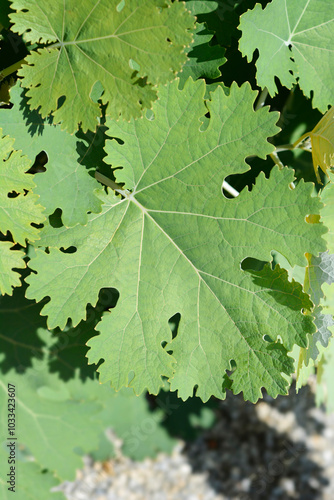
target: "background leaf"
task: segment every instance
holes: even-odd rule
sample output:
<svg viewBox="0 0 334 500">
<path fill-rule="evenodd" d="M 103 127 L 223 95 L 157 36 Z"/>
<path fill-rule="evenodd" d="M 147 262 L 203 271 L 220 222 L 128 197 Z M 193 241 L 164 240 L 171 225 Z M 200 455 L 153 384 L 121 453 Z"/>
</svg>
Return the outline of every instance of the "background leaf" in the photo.
<svg viewBox="0 0 334 500">
<path fill-rule="evenodd" d="M 190 75 L 195 80 L 202 77 L 208 78 L 213 80 L 221 76 L 221 72 L 219 68 L 226 60 L 224 57 L 225 49 L 217 45 L 210 45 L 210 42 L 214 34 L 214 32 L 208 29 L 205 23 L 197 23 L 195 32 L 194 33 L 194 40 L 188 53 L 188 59 L 185 65 L 183 66 L 182 71 L 179 75 L 180 81 L 180 87 L 181 89 Z"/>
<path fill-rule="evenodd" d="M 282 84 L 290 89 L 297 80 L 306 97 L 310 97 L 313 90 L 313 105 L 323 112 L 327 110 L 328 105 L 334 104 L 333 98 L 334 88 L 334 77 L 332 60 L 334 53 L 334 19 L 332 15 L 332 0 L 287 0 L 283 2 L 279 0 L 274 0 L 263 9 L 258 3 L 253 10 L 247 12 L 241 16 L 239 28 L 243 33 L 238 46 L 242 53 L 247 56 L 248 60 L 252 59 L 254 51 L 258 49 L 259 57 L 256 63 L 257 69 L 257 82 L 261 88 L 267 87 L 272 97 L 277 90 L 275 76 L 279 78 Z"/>
<path fill-rule="evenodd" d="M 61 130 L 59 126 L 54 126 L 51 119 L 42 119 L 38 112 L 29 110 L 23 89 L 17 84 L 11 91 L 11 101 L 14 106 L 10 109 L 0 109 L 0 119 L 3 125 L 5 132 L 16 136 L 16 146 L 29 154 L 33 163 L 37 156 L 43 152 L 47 154 L 46 172 L 39 173 L 34 177 L 36 185 L 34 192 L 39 195 L 40 202 L 45 208 L 45 214 L 50 215 L 59 207 L 62 211 L 62 220 L 65 226 L 69 227 L 79 223 L 84 225 L 87 221 L 87 212 L 98 213 L 101 209 L 101 202 L 94 192 L 99 190 L 100 185 L 84 166 L 87 151 L 94 150 L 97 145 L 97 139 L 101 140 L 97 131 L 87 144 L 79 137 L 79 133 L 71 135 Z"/>
<path fill-rule="evenodd" d="M 185 8 L 183 3 L 158 0 L 127 0 L 123 5 L 117 0 L 85 0 L 79 5 L 73 0 L 67 1 L 65 6 L 62 0 L 53 1 L 52 16 L 48 16 L 49 0 L 13 0 L 11 7 L 18 12 L 9 16 L 14 24 L 12 29 L 21 34 L 25 32 L 25 40 L 35 43 L 52 43 L 48 47 L 39 49 L 29 55 L 19 73 L 23 78 L 23 85 L 28 88 L 29 104 L 33 110 L 39 108 L 43 118 L 54 110 L 55 121 L 72 133 L 80 122 L 84 133 L 88 129 L 95 130 L 100 107 L 90 97 L 94 84 L 100 82 L 104 90 L 101 101 L 108 104 L 108 114 L 114 118 L 121 116 L 126 120 L 133 116 L 140 117 L 144 108 L 149 108 L 156 97 L 155 85 L 172 80 L 187 59 L 183 49 L 190 44 L 194 19 Z M 58 101 L 63 95 L 66 99 L 60 107 Z"/>
</svg>

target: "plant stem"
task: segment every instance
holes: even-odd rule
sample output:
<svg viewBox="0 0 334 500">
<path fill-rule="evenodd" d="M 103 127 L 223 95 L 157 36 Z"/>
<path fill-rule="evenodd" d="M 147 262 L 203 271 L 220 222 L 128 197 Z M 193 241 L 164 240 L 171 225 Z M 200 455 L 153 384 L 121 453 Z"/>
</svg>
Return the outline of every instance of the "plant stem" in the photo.
<svg viewBox="0 0 334 500">
<path fill-rule="evenodd" d="M 284 165 L 279 158 L 276 151 L 274 151 L 274 152 L 270 154 L 270 156 L 276 165 L 278 165 L 280 169 L 283 169 L 284 167 Z"/>
<path fill-rule="evenodd" d="M 302 136 L 296 141 L 292 144 L 284 144 L 280 146 L 276 147 L 274 152 L 270 154 L 270 155 L 273 160 L 275 164 L 279 165 L 280 169 L 284 167 L 278 156 L 278 153 L 285 151 L 297 149 L 298 148 L 303 150 L 312 153 L 312 150 L 309 144 L 303 145 L 305 144 L 302 144 L 305 138 L 309 137 L 309 133 L 307 133 Z"/>
<path fill-rule="evenodd" d="M 130 193 L 131 192 L 127 190 L 123 190 L 121 186 L 116 183 L 101 173 L 97 171 L 95 171 L 95 177 L 98 181 L 114 190 L 116 192 L 122 195 L 122 196 L 127 197 Z"/>
<path fill-rule="evenodd" d="M 25 60 L 26 59 L 23 59 L 6 68 L 0 72 L 0 81 L 4 79 L 6 77 L 20 69 L 22 65 L 26 63 Z"/>
<path fill-rule="evenodd" d="M 259 95 L 257 102 L 255 106 L 255 111 L 256 111 L 265 105 L 265 101 L 268 95 L 268 90 L 265 86 Z"/>
</svg>

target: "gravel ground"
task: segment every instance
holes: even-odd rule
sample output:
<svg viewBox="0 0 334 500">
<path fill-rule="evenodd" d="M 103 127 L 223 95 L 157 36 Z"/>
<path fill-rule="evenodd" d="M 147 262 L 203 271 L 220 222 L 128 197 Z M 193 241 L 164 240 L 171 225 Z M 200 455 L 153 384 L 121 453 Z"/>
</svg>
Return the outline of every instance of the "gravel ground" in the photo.
<svg viewBox="0 0 334 500">
<path fill-rule="evenodd" d="M 195 441 L 188 443 L 180 441 L 171 456 L 160 454 L 153 460 L 147 459 L 142 462 L 135 462 L 121 454 L 121 441 L 111 434 L 117 453 L 116 458 L 104 463 L 94 462 L 86 456 L 84 470 L 78 471 L 76 481 L 63 483 L 60 487 L 69 500 L 231 500 L 283 500 L 290 499 L 313 500 L 334 500 L 334 414 L 326 415 L 324 409 L 316 409 L 311 385 L 303 388 L 297 396 L 292 386 L 289 397 L 279 397 L 275 400 L 267 396 L 255 405 L 244 401 L 241 396 L 228 395 L 226 400 L 219 403 L 217 423 L 209 430 L 204 431 Z"/>
</svg>

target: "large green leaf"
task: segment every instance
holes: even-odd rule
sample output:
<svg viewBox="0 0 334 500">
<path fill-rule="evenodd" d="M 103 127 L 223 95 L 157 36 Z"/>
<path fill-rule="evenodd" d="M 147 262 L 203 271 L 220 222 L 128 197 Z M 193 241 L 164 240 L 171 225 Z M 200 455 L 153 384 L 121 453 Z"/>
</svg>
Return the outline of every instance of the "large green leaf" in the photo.
<svg viewBox="0 0 334 500">
<path fill-rule="evenodd" d="M 310 97 L 313 91 L 313 105 L 323 112 L 327 111 L 327 105 L 334 105 L 334 72 L 333 68 L 334 44 L 334 21 L 332 0 L 274 0 L 263 9 L 259 3 L 254 9 L 242 15 L 239 29 L 243 32 L 239 45 L 241 51 L 250 61 L 256 48 L 259 52 L 259 57 L 256 62 L 257 70 L 257 79 L 259 86 L 268 88 L 270 95 L 274 95 L 277 90 L 275 76 L 279 78 L 282 84 L 289 88 L 297 81 L 306 96 Z"/>
<path fill-rule="evenodd" d="M 161 90 L 160 99 L 154 105 L 153 116 L 128 123 L 108 122 L 110 135 L 122 139 L 107 142 L 108 161 L 116 168 L 117 180 L 133 191 L 123 191 L 124 198 L 111 194 L 105 196 L 102 214 L 89 216 L 87 227 L 77 226 L 70 229 L 46 226 L 40 245 L 52 247 L 48 254 L 39 249 L 29 265 L 37 272 L 29 277 L 28 297 L 40 300 L 47 295 L 51 298 L 41 312 L 48 316 L 49 327 L 64 327 L 69 316 L 76 325 L 84 315 L 87 302 L 95 305 L 100 287 L 116 287 L 121 296 L 115 310 L 104 317 L 97 329 L 103 333 L 89 341 L 89 362 L 104 361 L 99 368 L 102 383 L 110 380 L 116 389 L 128 384 L 129 373 L 135 372 L 131 384 L 138 394 L 146 387 L 155 394 L 162 385 L 161 375 L 172 377 L 172 390 L 178 390 L 182 399 L 192 395 L 194 386 L 198 385 L 197 394 L 205 401 L 212 395 L 223 398 L 223 377 L 234 359 L 237 367 L 233 375 L 233 389 L 253 401 L 260 398 L 262 385 L 271 394 L 285 393 L 287 382 L 280 372 L 289 372 L 291 365 L 286 353 L 294 344 L 305 345 L 306 333 L 314 330 L 310 316 L 302 315 L 301 308 L 310 309 L 311 303 L 298 284 L 289 282 L 285 270 L 265 268 L 259 275 L 241 270 L 241 262 L 247 257 L 270 261 L 272 249 L 279 251 L 293 264 L 305 265 L 304 251 L 316 253 L 326 248 L 321 236 L 325 230 L 320 224 L 308 224 L 305 219 L 307 214 L 319 213 L 320 201 L 310 196 L 312 186 L 301 181 L 295 189 L 288 187 L 294 178 L 291 170 L 274 168 L 269 181 L 261 174 L 252 192 L 243 191 L 236 199 L 225 199 L 221 190 L 223 180 L 227 174 L 247 171 L 245 157 L 252 154 L 264 157 L 274 149 L 267 141 L 267 136 L 276 134 L 277 113 L 270 113 L 266 107 L 254 112 L 253 105 L 257 95 L 246 83 L 240 88 L 233 83 L 229 97 L 218 87 L 207 104 L 211 118 L 205 131 L 201 130 L 201 119 L 207 111 L 203 100 L 205 85 L 203 81 L 193 82 L 190 78 L 181 92 L 176 81 Z M 182 315 L 176 338 L 172 341 L 168 319 L 178 312 Z M 73 249 L 68 254 L 58 248 Z M 268 334 L 272 342 L 263 339 Z"/>
<path fill-rule="evenodd" d="M 25 34 L 26 40 L 35 43 L 49 43 L 48 47 L 32 52 L 26 59 L 28 65 L 24 65 L 18 73 L 23 77 L 23 85 L 29 88 L 30 106 L 34 109 L 39 107 L 43 117 L 54 111 L 55 120 L 72 133 L 80 122 L 84 131 L 95 129 L 100 106 L 90 98 L 94 84 L 99 83 L 105 88 L 101 99 L 105 103 L 109 102 L 108 114 L 117 119 L 121 113 L 123 119 L 141 116 L 143 108 L 150 107 L 157 94 L 154 86 L 172 79 L 186 61 L 185 47 L 191 43 L 192 36 L 189 29 L 193 27 L 194 19 L 185 8 L 183 3 L 166 0 L 127 0 L 123 2 L 116 0 L 85 0 L 79 4 L 76 0 L 54 0 L 51 9 L 49 0 L 13 0 L 11 7 L 19 12 L 10 15 L 14 31 Z M 59 108 L 58 98 L 67 98 Z"/>
<path fill-rule="evenodd" d="M 98 213 L 101 209 L 101 202 L 94 192 L 100 186 L 84 166 L 86 150 L 94 149 L 96 138 L 96 134 L 88 145 L 83 141 L 79 139 L 79 133 L 71 135 L 61 130 L 59 126 L 53 125 L 51 120 L 42 119 L 37 111 L 30 112 L 22 89 L 17 85 L 11 91 L 11 101 L 14 106 L 10 109 L 0 109 L 0 120 L 6 133 L 16 137 L 15 146 L 29 155 L 32 161 L 43 151 L 47 154 L 48 160 L 45 173 L 40 173 L 33 178 L 37 186 L 33 191 L 40 196 L 40 202 L 45 208 L 45 214 L 50 215 L 59 207 L 62 211 L 62 220 L 65 226 L 72 226 L 78 223 L 83 224 L 87 223 L 87 211 Z"/>
</svg>

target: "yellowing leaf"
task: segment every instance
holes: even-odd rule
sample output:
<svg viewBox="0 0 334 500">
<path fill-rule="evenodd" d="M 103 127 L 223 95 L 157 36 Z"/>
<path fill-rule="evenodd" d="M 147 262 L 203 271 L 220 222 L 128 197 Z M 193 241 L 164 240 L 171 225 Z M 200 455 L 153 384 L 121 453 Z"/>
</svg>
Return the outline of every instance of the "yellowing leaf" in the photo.
<svg viewBox="0 0 334 500">
<path fill-rule="evenodd" d="M 306 139 L 308 143 L 310 143 L 312 154 L 312 159 L 316 177 L 318 182 L 322 184 L 318 170 L 320 167 L 324 173 L 328 175 L 328 169 L 334 165 L 334 107 L 332 107 L 321 119 L 311 132 L 307 132 L 294 143 L 296 146 Z"/>
</svg>

